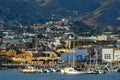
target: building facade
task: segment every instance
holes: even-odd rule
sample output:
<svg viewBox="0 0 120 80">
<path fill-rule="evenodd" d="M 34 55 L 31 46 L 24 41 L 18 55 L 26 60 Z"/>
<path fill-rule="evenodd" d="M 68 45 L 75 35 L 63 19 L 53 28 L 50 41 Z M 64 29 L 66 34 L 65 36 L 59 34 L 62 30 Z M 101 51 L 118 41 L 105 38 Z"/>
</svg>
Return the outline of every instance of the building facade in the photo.
<svg viewBox="0 0 120 80">
<path fill-rule="evenodd" d="M 102 62 L 113 62 L 120 61 L 120 48 L 103 48 L 102 51 Z"/>
</svg>

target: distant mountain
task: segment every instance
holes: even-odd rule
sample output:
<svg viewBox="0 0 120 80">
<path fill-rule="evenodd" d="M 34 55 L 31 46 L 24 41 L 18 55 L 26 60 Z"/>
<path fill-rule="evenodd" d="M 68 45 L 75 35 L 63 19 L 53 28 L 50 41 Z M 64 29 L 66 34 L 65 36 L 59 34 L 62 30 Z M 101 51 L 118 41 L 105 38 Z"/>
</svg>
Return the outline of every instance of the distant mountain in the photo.
<svg viewBox="0 0 120 80">
<path fill-rule="evenodd" d="M 41 23 L 52 20 L 56 20 L 64 18 L 75 18 L 87 12 L 91 12 L 100 6 L 101 5 L 93 0 L 0 0 L 0 21 L 10 23 L 14 23 L 18 24 L 20 23 L 26 25 L 30 25 L 36 23 Z"/>
<path fill-rule="evenodd" d="M 101 6 L 100 7 L 96 9 L 92 12 L 83 16 L 80 17 L 76 20 L 83 22 L 88 25 L 91 26 L 101 26 L 99 27 L 105 26 L 109 26 L 107 25 L 112 26 L 120 26 L 120 0 L 105 0 L 101 2 Z"/>
</svg>

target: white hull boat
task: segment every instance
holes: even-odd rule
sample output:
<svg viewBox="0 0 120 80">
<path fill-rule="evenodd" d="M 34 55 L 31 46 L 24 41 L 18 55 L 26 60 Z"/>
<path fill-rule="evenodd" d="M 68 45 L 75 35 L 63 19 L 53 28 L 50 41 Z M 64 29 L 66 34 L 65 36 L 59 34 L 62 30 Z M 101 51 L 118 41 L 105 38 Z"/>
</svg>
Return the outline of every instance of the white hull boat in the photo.
<svg viewBox="0 0 120 80">
<path fill-rule="evenodd" d="M 22 72 L 27 73 L 40 73 L 42 71 L 40 70 L 39 70 L 31 66 L 28 66 L 28 67 L 22 70 Z"/>
<path fill-rule="evenodd" d="M 83 71 L 78 71 L 73 68 L 67 68 L 69 67 L 61 69 L 61 73 L 64 74 L 85 74 L 87 72 Z"/>
</svg>

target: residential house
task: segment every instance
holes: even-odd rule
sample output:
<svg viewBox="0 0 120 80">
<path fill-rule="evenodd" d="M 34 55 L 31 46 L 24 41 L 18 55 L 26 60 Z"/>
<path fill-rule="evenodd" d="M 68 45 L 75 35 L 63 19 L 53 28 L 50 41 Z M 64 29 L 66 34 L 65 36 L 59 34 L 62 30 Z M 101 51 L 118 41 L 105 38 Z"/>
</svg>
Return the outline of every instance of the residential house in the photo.
<svg viewBox="0 0 120 80">
<path fill-rule="evenodd" d="M 15 37 L 15 33 L 11 30 L 1 30 L 0 33 L 2 38 L 9 39 L 13 39 Z"/>
</svg>

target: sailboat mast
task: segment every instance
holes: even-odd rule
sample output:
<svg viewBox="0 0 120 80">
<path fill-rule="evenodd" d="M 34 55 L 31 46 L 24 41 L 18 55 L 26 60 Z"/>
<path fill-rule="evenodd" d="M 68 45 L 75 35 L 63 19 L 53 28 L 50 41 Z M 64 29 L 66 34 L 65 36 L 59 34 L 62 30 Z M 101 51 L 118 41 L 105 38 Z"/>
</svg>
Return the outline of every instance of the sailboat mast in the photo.
<svg viewBox="0 0 120 80">
<path fill-rule="evenodd" d="M 97 66 L 98 62 L 97 64 L 98 53 L 95 48 L 96 58 L 96 68 Z"/>
<path fill-rule="evenodd" d="M 90 69 L 91 67 L 91 51 L 90 53 Z"/>
<path fill-rule="evenodd" d="M 76 58 L 75 52 L 73 52 L 73 67 L 75 67 L 75 56 Z M 76 49 L 75 45 L 75 41 L 74 39 L 74 44 L 73 49 Z"/>
<path fill-rule="evenodd" d="M 35 47 L 34 45 L 35 53 L 37 49 L 37 36 L 38 36 L 37 32 L 37 28 L 35 26 L 35 36 L 34 41 L 35 39 L 34 43 Z"/>
</svg>

